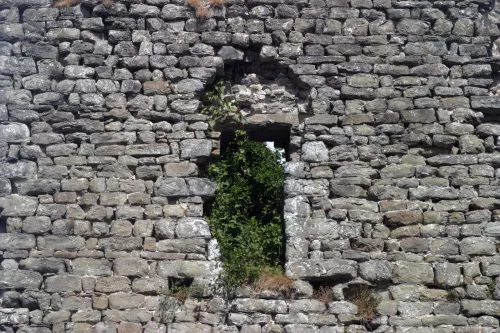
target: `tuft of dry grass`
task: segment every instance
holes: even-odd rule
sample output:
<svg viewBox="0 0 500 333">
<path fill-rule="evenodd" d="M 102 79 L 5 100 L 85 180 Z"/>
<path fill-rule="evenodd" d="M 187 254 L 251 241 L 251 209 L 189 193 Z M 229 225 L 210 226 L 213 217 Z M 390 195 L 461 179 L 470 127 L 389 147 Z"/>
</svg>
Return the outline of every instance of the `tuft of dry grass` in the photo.
<svg viewBox="0 0 500 333">
<path fill-rule="evenodd" d="M 206 19 L 211 17 L 212 15 L 212 11 L 208 8 L 204 6 L 196 8 L 195 13 L 196 17 L 203 19 Z"/>
<path fill-rule="evenodd" d="M 80 3 L 80 0 L 56 0 L 54 4 L 55 7 L 70 7 L 76 5 Z"/>
<path fill-rule="evenodd" d="M 102 4 L 105 8 L 109 8 L 113 6 L 114 3 L 113 0 L 103 0 L 102 3 Z"/>
<path fill-rule="evenodd" d="M 69 7 L 77 5 L 81 3 L 81 0 L 56 0 L 54 4 L 55 7 Z M 102 3 L 104 7 L 108 8 L 112 6 L 113 4 L 113 0 L 103 0 Z"/>
<path fill-rule="evenodd" d="M 197 18 L 206 19 L 211 17 L 212 13 L 211 9 L 205 5 L 205 3 L 201 0 L 187 0 L 187 4 L 194 9 L 195 9 L 195 14 Z M 214 0 L 217 1 L 222 1 L 220 0 Z"/>
<path fill-rule="evenodd" d="M 334 296 L 332 288 L 332 286 L 328 285 L 321 285 L 319 286 L 313 290 L 312 298 L 326 304 L 334 300 Z"/>
<path fill-rule="evenodd" d="M 224 0 L 208 0 L 208 3 L 212 6 L 223 6 L 224 4 Z"/>
<path fill-rule="evenodd" d="M 195 9 L 199 7 L 204 6 L 203 2 L 201 1 L 203 0 L 187 0 L 187 4 L 191 7 Z"/>
<path fill-rule="evenodd" d="M 202 295 L 204 290 L 200 287 L 188 286 L 190 287 L 184 286 L 179 286 L 173 285 L 166 293 L 167 296 L 170 296 L 176 298 L 180 303 L 184 303 L 188 298 L 193 297 L 198 297 Z"/>
<path fill-rule="evenodd" d="M 349 291 L 348 295 L 346 295 L 347 300 L 354 304 L 358 307 L 358 315 L 361 319 L 365 321 L 369 321 L 375 318 L 377 313 L 377 307 L 380 302 L 379 298 L 374 293 L 368 286 L 362 285 L 354 288 Z"/>
<path fill-rule="evenodd" d="M 270 272 L 265 272 L 253 283 L 253 287 L 257 292 L 261 292 L 267 290 L 278 292 L 282 293 L 286 298 L 291 298 L 295 290 L 294 285 L 294 281 L 286 276 L 283 272 L 269 271 Z"/>
</svg>

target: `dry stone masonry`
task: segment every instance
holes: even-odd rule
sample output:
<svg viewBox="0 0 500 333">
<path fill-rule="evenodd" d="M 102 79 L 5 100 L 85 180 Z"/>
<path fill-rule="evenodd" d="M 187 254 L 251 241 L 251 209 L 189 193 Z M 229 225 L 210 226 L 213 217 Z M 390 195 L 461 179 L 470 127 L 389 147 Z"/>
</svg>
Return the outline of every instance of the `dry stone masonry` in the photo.
<svg viewBox="0 0 500 333">
<path fill-rule="evenodd" d="M 212 17 L 201 21 L 183 0 L 90 0 L 68 7 L 55 7 L 51 0 L 0 0 L 0 333 L 355 333 L 369 331 L 393 333 L 492 333 L 500 331 L 500 115 L 498 16 L 492 0 L 225 0 L 224 6 L 212 6 Z M 203 214 L 217 187 L 206 176 L 206 167 L 221 150 L 219 134 L 210 131 L 207 116 L 201 114 L 200 96 L 219 76 L 230 84 L 232 96 L 248 117 L 248 129 L 259 129 L 272 142 L 277 128 L 286 129 L 285 197 L 286 275 L 296 280 L 293 300 L 270 290 L 255 294 L 243 287 L 230 300 L 212 292 L 220 268 L 218 249 Z M 357 307 L 345 297 L 345 290 L 364 284 L 374 287 L 380 298 L 375 319 L 361 318 Z M 204 294 L 180 304 L 164 294 L 177 281 L 188 281 L 204 289 Z M 324 282 L 332 289 L 332 300 L 326 304 L 312 297 L 313 289 Z"/>
</svg>

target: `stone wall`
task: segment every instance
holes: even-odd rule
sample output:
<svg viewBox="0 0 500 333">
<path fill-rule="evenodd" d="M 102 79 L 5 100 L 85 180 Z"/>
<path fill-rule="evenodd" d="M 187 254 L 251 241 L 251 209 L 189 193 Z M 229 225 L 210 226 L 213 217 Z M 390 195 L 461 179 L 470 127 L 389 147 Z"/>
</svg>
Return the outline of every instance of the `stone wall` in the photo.
<svg viewBox="0 0 500 333">
<path fill-rule="evenodd" d="M 500 257 L 497 246 L 500 233 L 500 124 L 496 74 L 498 67 L 496 37 L 500 35 L 493 3 L 486 1 L 342 0 L 226 0 L 223 7 L 212 6 L 212 18 L 199 21 L 183 0 L 85 1 L 71 7 L 55 8 L 50 0 L 0 0 L 0 333 L 152 333 L 156 332 L 329 333 L 374 331 L 401 333 L 491 333 L 500 331 Z M 210 132 L 198 98 L 217 76 L 225 77 L 240 108 L 249 114 L 248 125 L 273 139 L 275 125 L 288 130 L 285 192 L 286 274 L 297 281 L 294 300 L 275 292 L 242 289 L 230 300 L 211 293 L 219 268 L 217 247 L 204 218 L 204 203 L 214 195 L 215 185 L 203 176 L 209 161 L 220 153 L 219 133 Z M 359 317 L 357 307 L 345 299 L 344 290 L 365 284 L 372 285 L 381 299 L 375 319 Z M 204 295 L 179 304 L 164 294 L 175 279 L 188 280 L 204 288 Z M 312 299 L 313 287 L 323 282 L 332 288 L 333 302 L 326 303 Z"/>
</svg>

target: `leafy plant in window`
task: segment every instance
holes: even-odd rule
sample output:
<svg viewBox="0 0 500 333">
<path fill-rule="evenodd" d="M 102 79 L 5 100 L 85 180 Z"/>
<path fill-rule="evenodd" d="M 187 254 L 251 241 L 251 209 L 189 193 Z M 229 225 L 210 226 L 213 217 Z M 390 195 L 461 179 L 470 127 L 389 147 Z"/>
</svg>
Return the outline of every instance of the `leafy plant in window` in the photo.
<svg viewBox="0 0 500 333">
<path fill-rule="evenodd" d="M 284 180 L 283 170 L 280 162 L 280 153 L 270 151 L 263 143 L 251 141 L 244 130 L 238 130 L 235 138 L 219 162 L 209 167 L 209 175 L 217 183 L 217 190 L 209 221 L 212 233 L 217 240 L 223 257 L 223 271 L 222 276 L 225 286 L 230 289 L 243 284 L 250 284 L 256 282 L 263 272 L 267 271 L 271 267 L 279 267 L 283 253 L 283 223 L 282 219 L 283 203 L 282 187 Z"/>
</svg>

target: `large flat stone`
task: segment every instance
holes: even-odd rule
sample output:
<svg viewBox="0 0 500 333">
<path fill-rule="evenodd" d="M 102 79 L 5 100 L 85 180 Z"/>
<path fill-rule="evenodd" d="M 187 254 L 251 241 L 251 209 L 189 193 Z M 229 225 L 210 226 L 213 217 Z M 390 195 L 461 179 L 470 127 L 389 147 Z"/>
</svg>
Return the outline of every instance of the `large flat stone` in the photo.
<svg viewBox="0 0 500 333">
<path fill-rule="evenodd" d="M 461 302 L 462 308 L 462 312 L 467 316 L 475 316 L 484 315 L 497 316 L 500 312 L 500 301 L 488 300 L 462 300 Z"/>
<path fill-rule="evenodd" d="M 155 189 L 156 195 L 169 197 L 188 196 L 189 192 L 186 182 L 183 178 L 159 178 L 155 183 Z"/>
<path fill-rule="evenodd" d="M 23 216 L 29 216 L 34 215 L 37 209 L 38 205 L 38 199 L 30 197 L 15 195 L 11 195 L 6 197 L 0 197 L 0 208 L 2 208 L 1 215 L 4 216 L 10 216 L 14 217 Z"/>
<path fill-rule="evenodd" d="M 430 284 L 434 283 L 434 274 L 433 269 L 431 265 L 426 263 L 417 263 L 401 261 L 396 261 L 393 266 L 393 276 L 392 278 L 394 283 L 399 283 Z"/>
<path fill-rule="evenodd" d="M 36 248 L 36 240 L 35 236 L 27 234 L 15 233 L 4 233 L 0 235 L 0 250 L 30 250 Z"/>
<path fill-rule="evenodd" d="M 30 131 L 27 125 L 20 123 L 10 123 L 6 124 L 0 124 L 0 142 L 15 143 L 23 142 L 28 140 L 30 135 Z"/>
<path fill-rule="evenodd" d="M 0 270 L 0 290 L 11 289 L 39 289 L 42 283 L 43 279 L 41 274 L 37 272 L 30 271 L 24 270 Z"/>
<path fill-rule="evenodd" d="M 36 66 L 35 62 L 33 58 L 21 58 L 5 56 L 0 56 L 0 72 L 3 74 L 12 74 L 10 75 L 16 74 L 25 75 L 36 74 Z"/>
<path fill-rule="evenodd" d="M 471 108 L 486 111 L 495 111 L 499 109 L 500 107 L 500 96 L 472 96 L 470 97 L 471 101 Z"/>
<path fill-rule="evenodd" d="M 350 260 L 336 259 L 321 260 L 311 259 L 307 259 L 305 260 L 296 260 L 287 262 L 285 266 L 287 276 L 293 279 L 318 280 L 337 280 L 354 279 L 357 275 L 356 262 Z"/>
<path fill-rule="evenodd" d="M 217 275 L 216 267 L 216 263 L 212 261 L 188 261 L 177 260 L 173 261 L 165 261 L 159 262 L 157 268 L 157 272 L 159 276 L 166 278 L 170 277 L 175 278 L 187 278 L 208 277 Z"/>
</svg>

